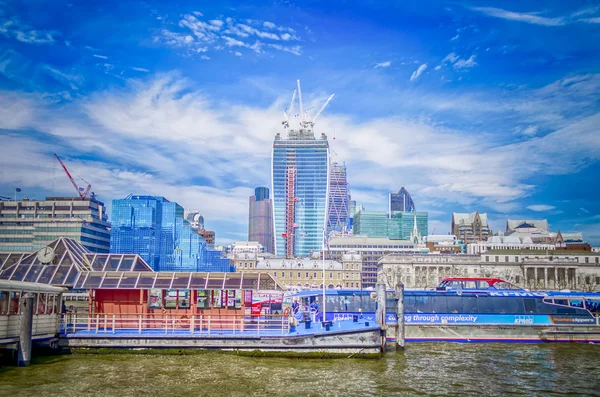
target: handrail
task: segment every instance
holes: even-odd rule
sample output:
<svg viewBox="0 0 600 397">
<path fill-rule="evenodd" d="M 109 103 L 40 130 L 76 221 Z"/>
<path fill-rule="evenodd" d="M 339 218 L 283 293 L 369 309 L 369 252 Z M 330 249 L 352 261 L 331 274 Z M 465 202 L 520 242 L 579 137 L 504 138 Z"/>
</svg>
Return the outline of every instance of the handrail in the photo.
<svg viewBox="0 0 600 397">
<path fill-rule="evenodd" d="M 65 314 L 62 319 L 62 329 L 65 334 L 89 333 L 98 334 L 113 334 L 122 332 L 142 334 L 159 332 L 165 334 L 172 334 L 209 335 L 217 333 L 230 333 L 234 335 L 242 333 L 269 334 L 287 334 L 290 328 L 288 316 L 266 315 L 257 316 L 247 315 L 184 315 L 162 314 L 131 314 L 103 313 L 90 315 L 72 314 Z"/>
</svg>

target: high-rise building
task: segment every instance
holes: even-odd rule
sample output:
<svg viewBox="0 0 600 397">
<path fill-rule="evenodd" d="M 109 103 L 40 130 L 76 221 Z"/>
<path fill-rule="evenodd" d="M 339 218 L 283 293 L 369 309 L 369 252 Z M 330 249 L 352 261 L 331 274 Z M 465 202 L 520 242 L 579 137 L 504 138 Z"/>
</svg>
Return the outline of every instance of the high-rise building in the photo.
<svg viewBox="0 0 600 397">
<path fill-rule="evenodd" d="M 328 199 L 329 148 L 327 137 L 324 133 L 317 139 L 311 129 L 289 130 L 287 139 L 282 138 L 280 134 L 276 135 L 273 146 L 272 169 L 273 204 L 274 210 L 275 255 L 282 257 L 308 257 L 313 252 L 322 251 L 326 222 Z"/>
<path fill-rule="evenodd" d="M 185 219 L 189 222 L 192 227 L 193 228 L 199 230 L 204 229 L 204 218 L 200 212 L 196 211 L 188 211 L 184 213 Z"/>
<path fill-rule="evenodd" d="M 108 217 L 103 203 L 94 198 L 66 197 L 48 197 L 44 200 L 29 200 L 29 199 L 0 201 L 0 251 L 28 252 L 38 250 L 60 237 L 66 237 L 78 241 L 86 248 L 92 252 L 101 253 L 108 253 L 110 246 L 110 237 Z"/>
<path fill-rule="evenodd" d="M 178 204 L 170 201 L 163 197 L 151 196 L 135 196 L 131 195 L 124 199 L 113 200 L 113 206 L 110 253 L 131 253 L 140 255 L 155 271 L 230 271 L 231 267 L 228 259 L 222 258 L 220 252 L 215 253 L 214 249 L 208 246 L 205 240 L 184 217 L 184 209 Z"/>
<path fill-rule="evenodd" d="M 481 214 L 477 211 L 472 213 L 453 213 L 451 229 L 454 235 L 465 244 L 481 241 L 487 241 L 490 231 L 488 223 L 488 218 L 486 213 Z"/>
<path fill-rule="evenodd" d="M 353 235 L 375 238 L 387 238 L 397 240 L 409 240 L 414 229 L 415 217 L 416 215 L 417 231 L 422 237 L 428 234 L 428 212 L 412 212 L 396 211 L 390 219 L 385 211 L 363 211 L 357 213 L 354 218 L 353 231 Z"/>
<path fill-rule="evenodd" d="M 393 213 L 399 211 L 407 212 L 411 212 L 415 211 L 415 206 L 413 200 L 407 190 L 402 186 L 398 193 L 389 193 L 389 204 L 388 213 L 391 218 Z"/>
<path fill-rule="evenodd" d="M 272 201 L 269 197 L 269 189 L 265 187 L 257 187 L 254 195 L 249 197 L 249 214 L 248 241 L 252 241 L 260 243 L 264 248 L 265 252 L 274 253 L 273 215 L 273 208 Z"/>
<path fill-rule="evenodd" d="M 346 167 L 345 164 L 340 164 L 333 162 L 330 167 L 329 180 L 328 213 L 327 226 L 327 236 L 332 231 L 346 231 L 349 220 L 349 198 Z"/>
</svg>

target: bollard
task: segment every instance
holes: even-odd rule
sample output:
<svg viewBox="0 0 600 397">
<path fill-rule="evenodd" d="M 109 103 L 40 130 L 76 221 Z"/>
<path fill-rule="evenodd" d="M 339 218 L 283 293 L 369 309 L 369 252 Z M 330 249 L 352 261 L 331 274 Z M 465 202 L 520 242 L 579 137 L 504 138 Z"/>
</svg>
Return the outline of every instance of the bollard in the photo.
<svg viewBox="0 0 600 397">
<path fill-rule="evenodd" d="M 21 314 L 20 324 L 18 358 L 18 366 L 24 367 L 29 366 L 31 360 L 32 344 L 33 309 L 34 301 L 34 296 L 28 292 L 22 297 L 20 310 Z"/>
<path fill-rule="evenodd" d="M 396 288 L 396 295 L 397 301 L 396 314 L 397 318 L 396 337 L 396 350 L 405 348 L 405 332 L 404 309 L 404 285 L 400 280 Z"/>
<path fill-rule="evenodd" d="M 386 342 L 386 285 L 383 283 L 376 283 L 376 300 L 377 304 L 376 315 L 376 320 L 381 328 L 381 348 L 383 352 L 385 352 Z"/>
</svg>

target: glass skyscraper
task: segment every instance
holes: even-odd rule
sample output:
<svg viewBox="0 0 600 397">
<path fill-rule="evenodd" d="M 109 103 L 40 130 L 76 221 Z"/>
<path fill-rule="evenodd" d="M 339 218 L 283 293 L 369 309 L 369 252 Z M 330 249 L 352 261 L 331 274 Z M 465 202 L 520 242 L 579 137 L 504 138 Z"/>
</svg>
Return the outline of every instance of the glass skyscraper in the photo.
<svg viewBox="0 0 600 397">
<path fill-rule="evenodd" d="M 287 139 L 277 134 L 273 143 L 272 172 L 273 210 L 275 242 L 275 254 L 280 257 L 307 257 L 312 252 L 322 251 L 323 235 L 326 227 L 328 203 L 329 147 L 327 137 L 324 133 L 317 139 L 311 129 L 300 128 L 299 130 L 289 130 Z"/>
<path fill-rule="evenodd" d="M 389 193 L 389 204 L 388 213 L 391 218 L 392 214 L 397 211 L 410 212 L 415 212 L 415 206 L 412 198 L 406 189 L 403 186 L 398 193 Z"/>
<path fill-rule="evenodd" d="M 249 218 L 248 241 L 254 241 L 258 242 L 264 247 L 264 251 L 270 253 L 274 253 L 273 216 L 273 210 L 272 201 L 269 197 L 269 189 L 265 187 L 257 187 L 254 195 L 249 197 Z"/>
<path fill-rule="evenodd" d="M 347 173 L 345 164 L 340 164 L 333 162 L 330 167 L 329 192 L 328 205 L 327 234 L 332 231 L 346 231 L 349 223 L 349 198 L 347 178 Z"/>
<path fill-rule="evenodd" d="M 139 254 L 155 271 L 231 271 L 229 259 L 221 258 L 220 252 L 214 251 L 184 217 L 183 207 L 162 197 L 152 196 L 135 196 L 131 195 L 124 199 L 113 200 L 112 222 L 110 252 L 115 253 Z"/>
</svg>

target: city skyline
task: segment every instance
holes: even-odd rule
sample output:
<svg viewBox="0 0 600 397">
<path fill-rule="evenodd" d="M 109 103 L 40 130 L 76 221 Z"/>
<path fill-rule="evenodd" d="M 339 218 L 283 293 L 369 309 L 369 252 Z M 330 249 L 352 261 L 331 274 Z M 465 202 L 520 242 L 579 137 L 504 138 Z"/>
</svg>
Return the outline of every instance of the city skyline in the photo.
<svg viewBox="0 0 600 397">
<path fill-rule="evenodd" d="M 534 2 L 508 3 L 493 1 L 454 3 L 363 5 L 331 8 L 318 3 L 241 5 L 232 3 L 206 4 L 191 3 L 165 4 L 157 2 L 91 5 L 55 3 L 34 6 L 45 12 L 29 12 L 27 6 L 11 1 L 0 3 L 0 156 L 0 195 L 12 197 L 17 186 L 29 197 L 76 195 L 52 153 L 58 153 L 72 172 L 88 181 L 111 215 L 110 201 L 130 194 L 161 195 L 204 214 L 207 228 L 216 231 L 218 245 L 246 239 L 248 224 L 248 199 L 256 186 L 269 186 L 272 137 L 283 130 L 280 123 L 296 78 L 305 85 L 307 108 L 320 105 L 332 91 L 337 94 L 315 128 L 315 135 L 328 134 L 332 161 L 345 162 L 352 198 L 369 210 L 385 210 L 388 194 L 405 185 L 421 211 L 429 212 L 429 230 L 448 234 L 453 212 L 486 212 L 493 231 L 503 230 L 507 219 L 548 219 L 551 231 L 580 231 L 593 245 L 600 245 L 599 151 L 600 89 L 600 11 L 586 2 Z M 122 27 L 117 32 L 104 27 L 117 24 Z"/>
</svg>

